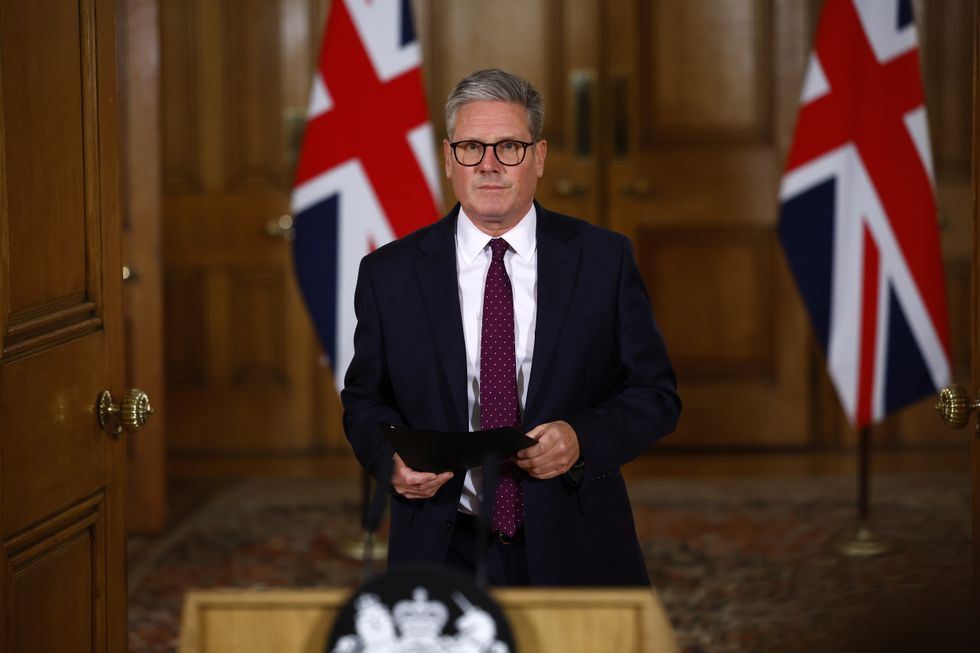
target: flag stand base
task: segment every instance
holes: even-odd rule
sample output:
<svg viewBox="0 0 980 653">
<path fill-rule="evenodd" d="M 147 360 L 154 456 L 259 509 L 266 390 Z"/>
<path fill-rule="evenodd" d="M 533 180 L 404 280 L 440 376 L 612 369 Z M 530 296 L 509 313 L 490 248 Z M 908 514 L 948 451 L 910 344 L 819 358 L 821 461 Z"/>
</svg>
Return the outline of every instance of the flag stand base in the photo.
<svg viewBox="0 0 980 653">
<path fill-rule="evenodd" d="M 856 529 L 848 531 L 834 540 L 831 546 L 835 552 L 843 556 L 853 558 L 870 558 L 895 552 L 899 548 L 893 543 L 879 538 L 874 532 L 871 526 L 870 494 L 871 432 L 870 425 L 860 429 L 859 436 L 857 523 Z"/>
<path fill-rule="evenodd" d="M 898 546 L 892 542 L 879 538 L 874 532 L 869 522 L 859 522 L 856 529 L 848 532 L 837 539 L 832 546 L 837 553 L 843 556 L 853 558 L 869 558 L 892 553 L 898 551 Z"/>
<path fill-rule="evenodd" d="M 337 551 L 346 558 L 359 561 L 368 561 L 367 555 L 370 555 L 370 561 L 379 561 L 384 562 L 387 557 L 387 539 L 379 538 L 376 534 L 371 544 L 369 553 L 365 545 L 368 537 L 367 532 L 359 539 L 355 538 L 347 541 L 339 542 L 336 547 Z"/>
</svg>

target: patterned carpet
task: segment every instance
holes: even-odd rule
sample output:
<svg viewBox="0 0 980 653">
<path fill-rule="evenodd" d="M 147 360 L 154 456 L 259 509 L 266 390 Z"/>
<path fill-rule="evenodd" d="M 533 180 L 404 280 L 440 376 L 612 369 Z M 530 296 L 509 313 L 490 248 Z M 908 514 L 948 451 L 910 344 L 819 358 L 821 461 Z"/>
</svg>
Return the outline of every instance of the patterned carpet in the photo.
<svg viewBox="0 0 980 653">
<path fill-rule="evenodd" d="M 833 552 L 833 541 L 854 525 L 854 479 L 833 477 L 783 480 L 646 480 L 629 482 L 639 531 L 653 581 L 685 651 L 692 653 L 824 651 L 980 651 L 976 606 L 972 602 L 969 477 L 956 474 L 902 474 L 878 477 L 872 492 L 875 532 L 899 545 L 896 553 L 872 559 L 846 559 Z M 180 605 L 188 588 L 352 586 L 359 581 L 363 567 L 338 555 L 338 544 L 358 537 L 358 483 L 301 479 L 263 479 L 215 487 L 182 488 L 181 501 L 198 506 L 163 538 L 134 537 L 130 543 L 130 652 L 173 652 L 177 645 Z"/>
</svg>

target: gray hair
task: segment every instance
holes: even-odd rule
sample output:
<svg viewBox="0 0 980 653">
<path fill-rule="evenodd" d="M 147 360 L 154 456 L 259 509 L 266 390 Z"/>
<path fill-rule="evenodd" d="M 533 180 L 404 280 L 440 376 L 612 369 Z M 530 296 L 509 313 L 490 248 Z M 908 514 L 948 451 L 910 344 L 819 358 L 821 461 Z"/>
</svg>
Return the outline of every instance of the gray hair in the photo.
<svg viewBox="0 0 980 653">
<path fill-rule="evenodd" d="M 514 103 L 524 107 L 527 113 L 529 130 L 532 140 L 537 141 L 542 138 L 544 115 L 544 104 L 541 95 L 527 80 L 501 69 L 484 69 L 472 73 L 460 81 L 448 97 L 445 107 L 445 117 L 448 137 L 452 138 L 458 110 L 465 104 L 476 101 L 500 101 Z"/>
</svg>

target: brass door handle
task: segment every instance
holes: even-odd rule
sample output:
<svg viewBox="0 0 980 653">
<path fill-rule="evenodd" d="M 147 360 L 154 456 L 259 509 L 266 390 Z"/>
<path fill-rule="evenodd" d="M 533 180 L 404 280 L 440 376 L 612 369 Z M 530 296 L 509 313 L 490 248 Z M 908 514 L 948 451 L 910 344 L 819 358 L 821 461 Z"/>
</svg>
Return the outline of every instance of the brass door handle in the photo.
<svg viewBox="0 0 980 653">
<path fill-rule="evenodd" d="M 970 414 L 980 408 L 980 398 L 971 401 L 965 389 L 961 385 L 953 384 L 941 389 L 939 396 L 939 400 L 935 406 L 936 411 L 940 414 L 947 427 L 954 429 L 961 429 L 968 423 Z"/>
<path fill-rule="evenodd" d="M 127 391 L 119 404 L 114 403 L 111 395 L 108 390 L 101 392 L 97 400 L 96 414 L 100 428 L 106 430 L 115 435 L 119 435 L 124 428 L 128 433 L 136 433 L 145 425 L 153 411 L 148 396 L 144 391 L 134 388 Z M 112 420 L 115 415 L 118 419 Z"/>
<path fill-rule="evenodd" d="M 122 268 L 122 277 L 124 284 L 135 284 L 139 282 L 141 278 L 141 274 L 134 268 L 124 265 Z"/>
</svg>

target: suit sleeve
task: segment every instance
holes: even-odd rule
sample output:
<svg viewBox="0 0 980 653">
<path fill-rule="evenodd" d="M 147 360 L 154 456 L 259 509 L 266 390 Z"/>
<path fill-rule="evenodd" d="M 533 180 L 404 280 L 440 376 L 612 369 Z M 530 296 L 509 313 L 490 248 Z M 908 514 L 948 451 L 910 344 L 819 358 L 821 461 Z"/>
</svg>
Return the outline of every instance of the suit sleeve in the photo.
<svg viewBox="0 0 980 653">
<path fill-rule="evenodd" d="M 655 322 L 649 299 L 628 240 L 624 239 L 619 269 L 616 330 L 618 360 L 613 363 L 618 366 L 614 390 L 608 398 L 565 419 L 576 431 L 587 470 L 598 471 L 614 470 L 638 456 L 659 439 L 675 430 L 681 407 L 676 388 L 676 376 L 669 359 L 662 336 Z"/>
<path fill-rule="evenodd" d="M 377 302 L 370 270 L 366 259 L 362 259 L 359 269 L 354 298 L 355 315 L 357 320 L 354 335 L 354 354 L 345 376 L 345 386 L 341 394 L 344 411 L 343 417 L 345 432 L 355 454 L 362 466 L 378 480 L 379 474 L 388 473 L 394 452 L 378 429 L 379 422 L 404 426 L 405 420 L 396 407 L 387 367 L 383 324 Z"/>
</svg>

